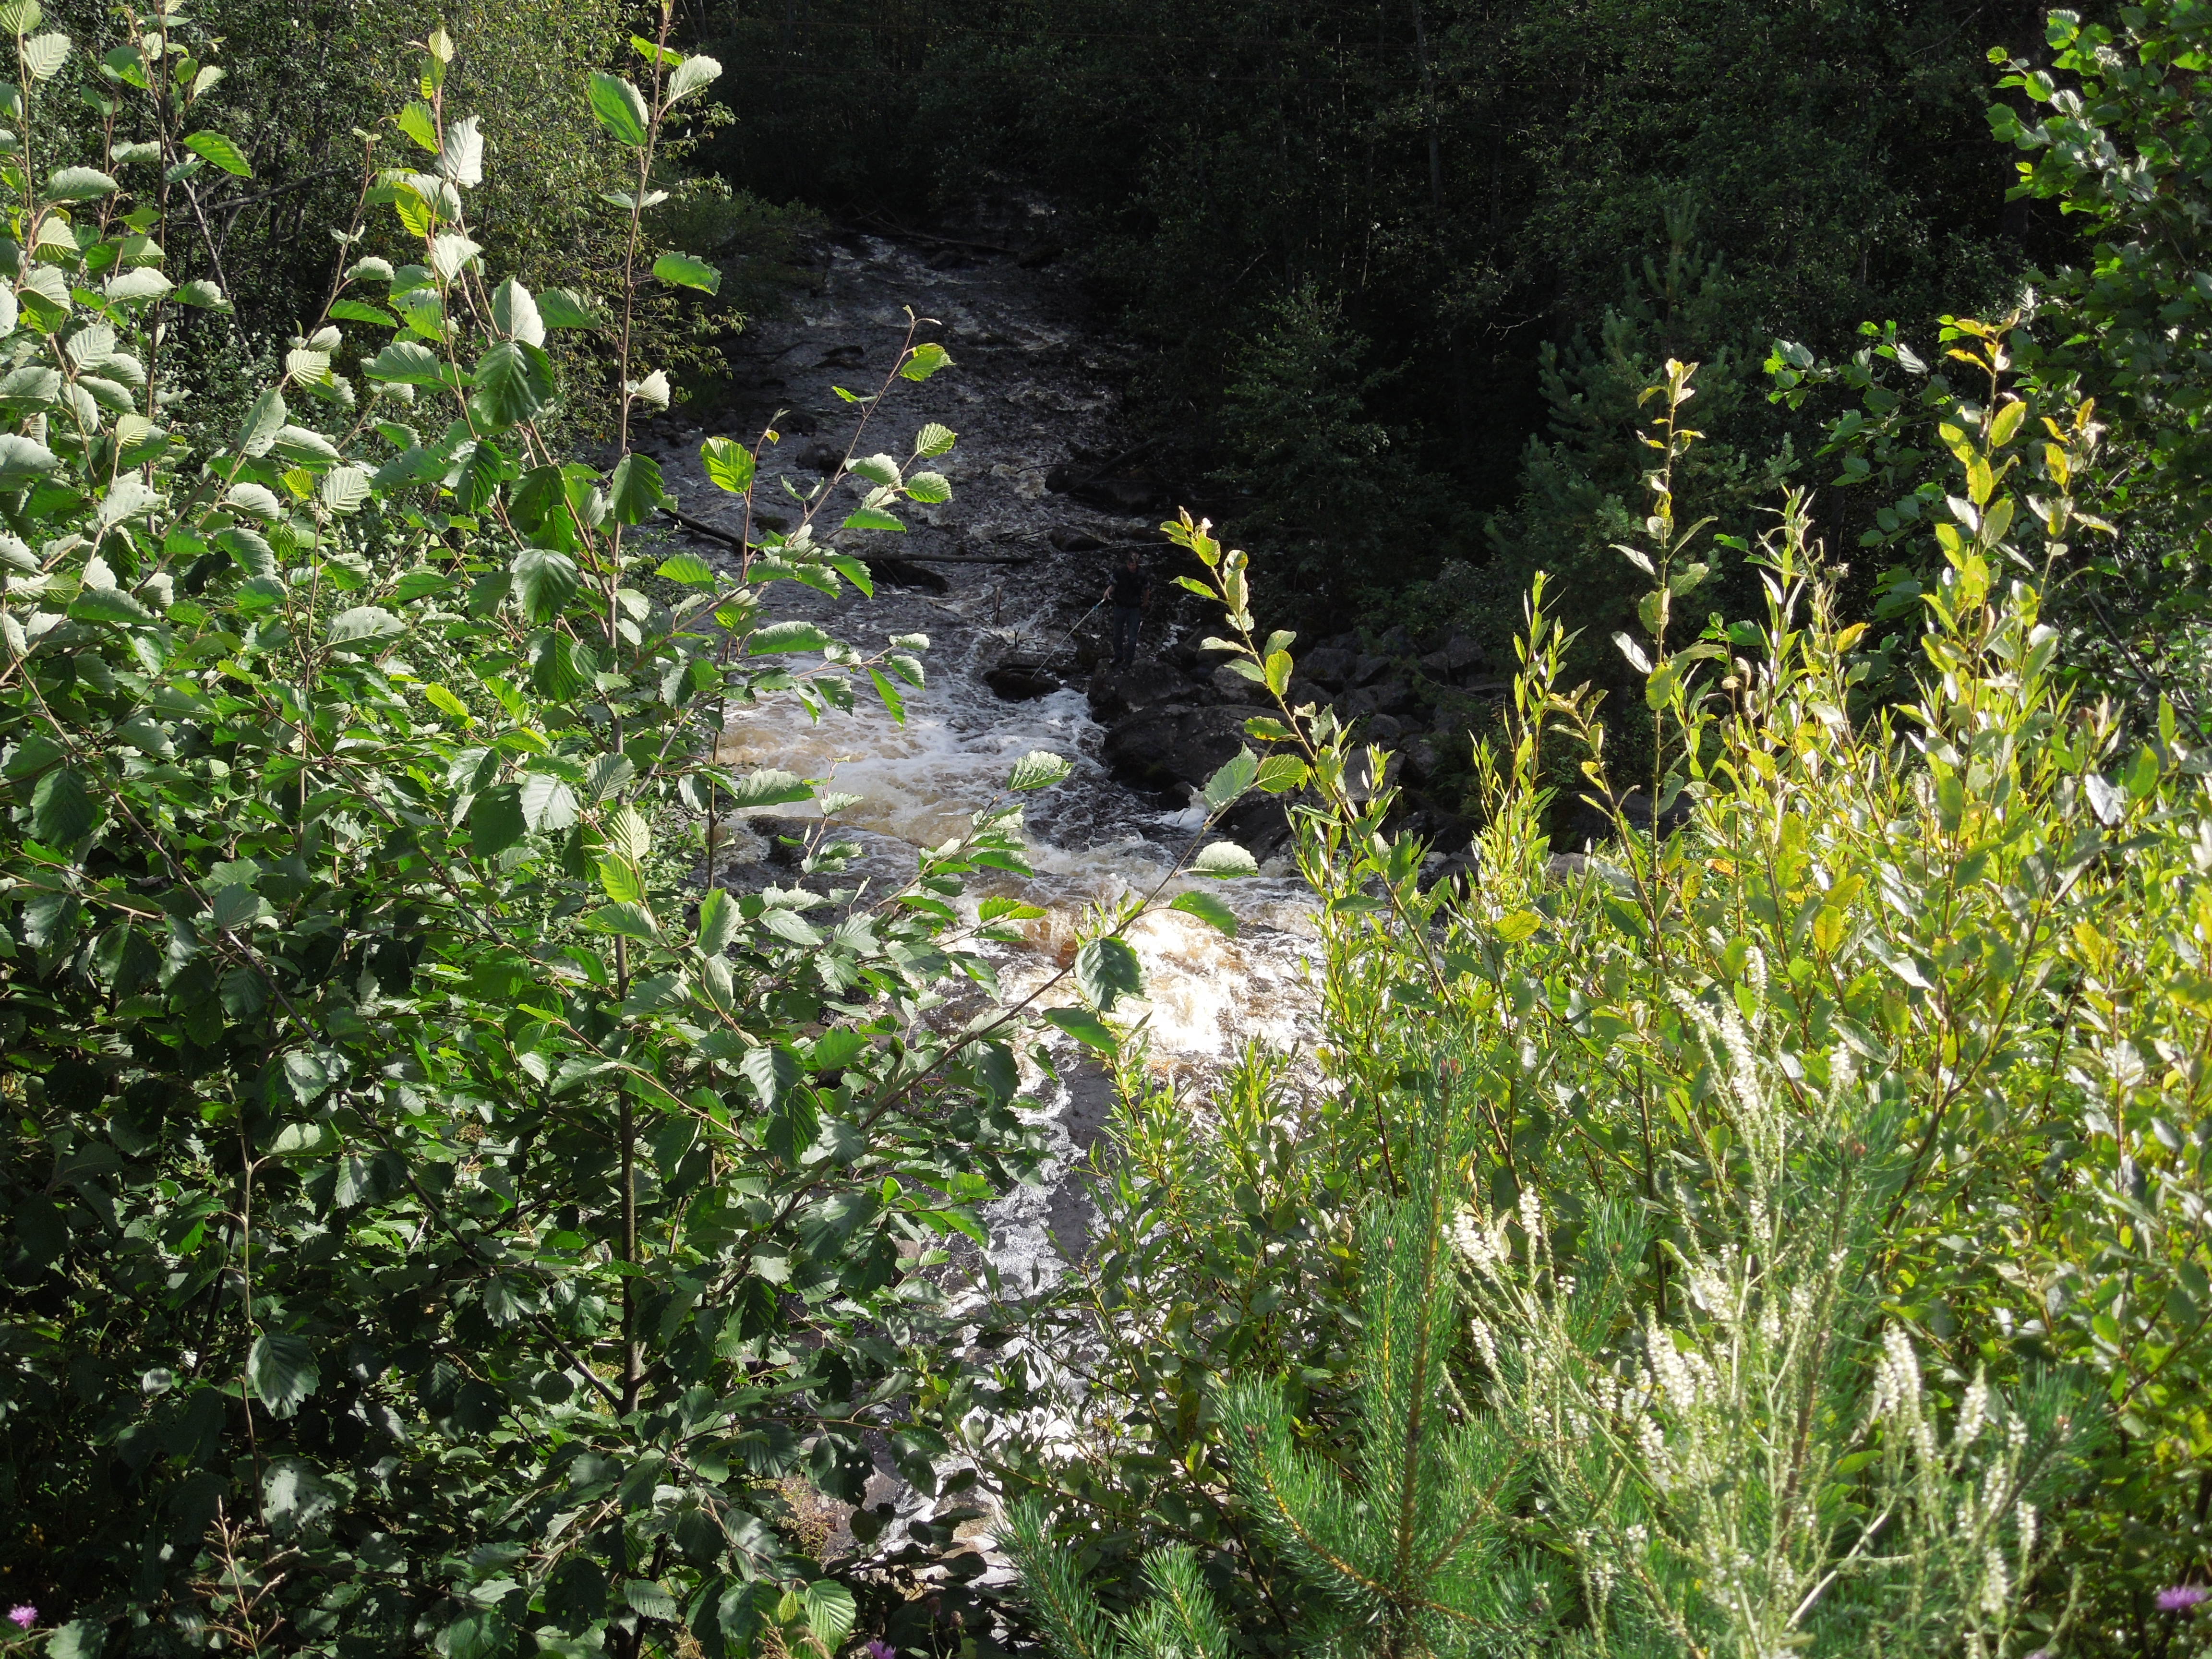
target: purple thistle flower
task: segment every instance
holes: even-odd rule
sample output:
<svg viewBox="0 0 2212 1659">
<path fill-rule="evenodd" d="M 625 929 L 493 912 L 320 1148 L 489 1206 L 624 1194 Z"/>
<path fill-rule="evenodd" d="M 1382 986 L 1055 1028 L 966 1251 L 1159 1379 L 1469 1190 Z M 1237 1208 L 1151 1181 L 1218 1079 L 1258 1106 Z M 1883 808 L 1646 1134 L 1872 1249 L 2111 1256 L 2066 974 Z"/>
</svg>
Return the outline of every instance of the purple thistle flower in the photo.
<svg viewBox="0 0 2212 1659">
<path fill-rule="evenodd" d="M 31 1604 L 19 1604 L 10 1607 L 7 1615 L 8 1619 L 20 1629 L 27 1631 L 35 1624 L 38 1616 L 37 1608 Z"/>
<path fill-rule="evenodd" d="M 2159 1610 L 2169 1612 L 2185 1612 L 2212 1598 L 2212 1589 L 2200 1584 L 2185 1584 L 2169 1588 L 2158 1592 L 2155 1600 Z"/>
<path fill-rule="evenodd" d="M 869 1659 L 896 1659 L 896 1650 L 880 1638 L 871 1638 L 866 1644 L 863 1650 Z"/>
</svg>

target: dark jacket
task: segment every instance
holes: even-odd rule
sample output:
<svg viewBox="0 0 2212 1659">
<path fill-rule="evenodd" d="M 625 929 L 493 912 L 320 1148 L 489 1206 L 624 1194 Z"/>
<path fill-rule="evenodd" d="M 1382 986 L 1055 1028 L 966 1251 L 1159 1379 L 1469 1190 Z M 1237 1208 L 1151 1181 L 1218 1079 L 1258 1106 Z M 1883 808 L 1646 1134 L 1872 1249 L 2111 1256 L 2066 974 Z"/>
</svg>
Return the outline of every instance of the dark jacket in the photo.
<svg viewBox="0 0 2212 1659">
<path fill-rule="evenodd" d="M 1138 608 L 1145 603 L 1148 595 L 1150 579 L 1141 569 L 1131 570 L 1125 568 L 1115 570 L 1109 589 L 1109 600 L 1116 608 Z"/>
</svg>

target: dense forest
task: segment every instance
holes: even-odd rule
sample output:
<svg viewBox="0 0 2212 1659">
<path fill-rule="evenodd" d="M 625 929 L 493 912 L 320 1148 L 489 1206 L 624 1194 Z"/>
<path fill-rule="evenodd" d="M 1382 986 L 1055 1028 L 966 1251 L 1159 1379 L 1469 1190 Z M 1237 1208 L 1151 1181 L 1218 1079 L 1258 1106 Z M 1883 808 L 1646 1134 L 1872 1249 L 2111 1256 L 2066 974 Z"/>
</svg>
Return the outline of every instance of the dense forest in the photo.
<svg viewBox="0 0 2212 1659">
<path fill-rule="evenodd" d="M 1953 0 L 696 0 L 696 3 L 0 0 L 0 1654 L 1147 1659 L 2183 1659 L 2212 1654 L 2212 718 L 2203 699 L 2212 312 L 2212 7 L 2172 0 L 2091 14 Z M 1134 791 L 1066 700 L 1053 747 L 1001 754 L 951 830 L 891 837 L 800 732 L 935 726 L 977 639 L 1074 638 L 1093 568 L 917 544 L 1021 470 L 971 463 L 992 343 L 894 308 L 866 349 L 811 331 L 839 259 L 873 247 L 953 271 L 1050 272 L 1089 335 L 1037 340 L 1104 386 L 1024 501 L 1126 485 L 1116 532 L 1046 543 L 1072 557 L 1133 552 L 1176 619 L 1162 665 L 1096 667 L 1087 708 L 1152 696 L 1220 741 L 1110 884 L 1057 886 L 1069 790 Z M 1162 1036 L 1169 949 L 1267 934 L 1297 962 L 1298 1032 L 1189 1064 Z M 746 424 L 768 330 L 838 374 L 835 404 Z M 1052 1272 L 1012 1270 L 1013 1198 L 1050 1181 Z M 915 566 L 1013 572 L 964 592 Z"/>
</svg>

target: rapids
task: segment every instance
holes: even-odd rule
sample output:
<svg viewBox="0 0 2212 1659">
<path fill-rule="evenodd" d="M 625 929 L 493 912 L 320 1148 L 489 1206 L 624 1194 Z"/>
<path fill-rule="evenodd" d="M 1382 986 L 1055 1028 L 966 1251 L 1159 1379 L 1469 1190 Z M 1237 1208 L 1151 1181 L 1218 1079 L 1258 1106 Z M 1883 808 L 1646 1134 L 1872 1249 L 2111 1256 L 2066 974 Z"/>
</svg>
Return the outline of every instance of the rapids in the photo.
<svg viewBox="0 0 2212 1659">
<path fill-rule="evenodd" d="M 1103 766 L 1071 629 L 1102 594 L 1111 553 L 1055 551 L 1048 532 L 1077 531 L 1109 546 L 1145 540 L 1157 592 L 1174 572 L 1153 512 L 1117 515 L 1047 490 L 1046 474 L 1073 454 L 1106 455 L 1130 447 L 1116 390 L 1133 355 L 1090 331 L 1072 274 L 938 253 L 907 242 L 850 234 L 833 240 L 819 289 L 738 341 L 738 381 L 711 429 L 747 441 L 774 420 L 782 440 L 763 453 L 759 503 L 797 518 L 778 477 L 804 493 L 821 482 L 819 445 L 843 453 L 857 417 L 834 390 L 878 391 L 906 332 L 910 307 L 953 362 L 923 385 L 897 381 L 855 451 L 904 455 L 922 423 L 937 420 L 958 434 L 957 447 L 937 464 L 954 487 L 950 503 L 902 509 L 909 533 L 845 532 L 846 550 L 904 558 L 942 574 L 945 592 L 878 579 L 872 599 L 848 588 L 834 599 L 793 582 L 768 590 L 778 618 L 805 618 L 866 649 L 896 634 L 927 634 L 927 690 L 908 692 L 902 725 L 862 689 L 854 714 L 811 720 L 795 697 L 780 697 L 732 717 L 718 751 L 730 763 L 791 770 L 861 799 L 839 816 L 866 848 L 862 872 L 896 881 L 912 872 L 915 848 L 944 841 L 1000 792 L 1016 759 L 1042 748 L 1074 763 L 1069 780 L 1025 801 L 1036 878 L 1018 890 L 1048 913 L 999 964 L 1003 985 L 1022 995 L 1066 963 L 1086 907 L 1133 889 L 1170 897 L 1185 884 L 1170 873 L 1192 847 L 1200 812 L 1119 783 Z M 1315 1000 L 1307 974 L 1312 933 L 1307 890 L 1293 872 L 1273 868 L 1243 882 L 1204 884 L 1241 919 L 1234 940 L 1191 917 L 1160 909 L 1131 930 L 1147 977 L 1141 1017 L 1152 1063 L 1194 1086 L 1253 1038 L 1287 1047 L 1306 1032 Z M 1054 1156 L 1042 1182 L 992 1206 L 993 1257 L 1010 1284 L 1048 1280 L 1085 1237 L 1082 1167 L 1111 1103 L 1103 1077 L 1054 1033 L 1066 1083 L 1038 1089 Z M 707 481 L 697 455 L 705 430 L 677 413 L 643 437 L 687 515 L 737 532 L 737 502 Z M 1070 684 L 1026 702 L 1001 701 L 983 677 L 1011 652 L 1046 660 Z M 732 822 L 722 858 L 732 884 L 769 850 L 759 827 Z M 1142 647 L 1154 653 L 1170 642 L 1168 606 L 1158 603 Z M 927 563 L 945 555 L 1025 557 L 1027 563 Z M 833 526 L 857 501 L 849 484 L 817 523 Z M 692 549 L 726 565 L 729 548 L 692 536 Z M 1103 616 L 1081 637 L 1097 641 Z"/>
</svg>

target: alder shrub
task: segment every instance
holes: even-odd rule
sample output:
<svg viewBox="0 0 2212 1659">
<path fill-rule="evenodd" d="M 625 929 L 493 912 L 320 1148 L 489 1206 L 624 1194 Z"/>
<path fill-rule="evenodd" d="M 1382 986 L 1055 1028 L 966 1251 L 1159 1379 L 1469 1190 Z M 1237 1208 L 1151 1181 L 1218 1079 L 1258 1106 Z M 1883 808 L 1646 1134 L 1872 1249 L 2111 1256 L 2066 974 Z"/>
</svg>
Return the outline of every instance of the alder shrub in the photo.
<svg viewBox="0 0 2212 1659">
<path fill-rule="evenodd" d="M 1292 640 L 1254 636 L 1243 559 L 1188 520 L 1173 527 L 1230 617 L 1223 647 L 1284 705 L 1249 726 L 1276 782 L 1304 788 L 1299 856 L 1319 902 L 1325 1032 L 1317 1087 L 1255 1056 L 1201 1127 L 1130 1067 L 1094 1250 L 1025 1318 L 1065 1372 L 1013 1357 L 995 1379 L 1002 1419 L 978 1451 L 1026 1501 L 1010 1535 L 1042 1626 L 1061 1656 L 1227 1652 L 1230 1641 L 1294 1654 L 2196 1654 L 2206 1644 L 2212 1160 L 2206 1016 L 2212 1009 L 2212 757 L 2163 705 L 2144 726 L 2075 696 L 2042 604 L 2102 532 L 2070 503 L 2099 437 L 2093 408 L 2014 392 L 2006 330 L 1954 319 L 1944 344 L 1975 379 L 1948 406 L 1929 581 L 1903 693 L 1862 624 L 1845 622 L 1799 496 L 1757 547 L 1765 617 L 1686 622 L 1709 561 L 1673 508 L 1694 366 L 1654 386 L 1652 509 L 1625 557 L 1644 580 L 1640 634 L 1614 641 L 1640 678 L 1659 740 L 1649 775 L 1617 775 L 1596 698 L 1559 680 L 1567 636 L 1534 592 L 1502 750 L 1476 755 L 1491 809 L 1472 874 L 1424 887 L 1422 845 L 1389 830 L 1383 755 L 1355 752 L 1323 711 L 1286 705 Z M 1567 745 L 1616 836 L 1587 854 L 1553 854 L 1545 833 L 1556 746 Z"/>
<path fill-rule="evenodd" d="M 651 533 L 667 492 L 631 424 L 672 393 L 631 352 L 634 307 L 648 286 L 711 286 L 703 262 L 640 252 L 659 145 L 718 67 L 639 37 L 640 77 L 592 74 L 589 107 L 627 165 L 625 283 L 611 312 L 487 273 L 467 220 L 484 135 L 445 98 L 454 42 L 434 31 L 363 210 L 394 216 L 418 263 L 354 257 L 240 425 L 212 450 L 192 446 L 163 344 L 220 290 L 161 275 L 163 213 L 189 207 L 195 167 L 228 167 L 237 147 L 190 116 L 210 65 L 166 10 L 97 60 L 114 106 L 106 170 L 50 153 L 44 103 L 75 49 L 27 0 L 9 0 L 0 382 L 0 761 L 9 809 L 0 845 L 5 1324 L 0 1327 L 0 1600 L 13 1607 L 0 1647 L 58 1654 L 825 1654 L 870 1631 L 909 1648 L 957 1647 L 979 1604 L 956 1583 L 920 1601 L 909 1569 L 951 1541 L 974 1471 L 906 1408 L 948 1390 L 942 1268 L 951 1242 L 985 1240 L 978 1210 L 1040 1159 L 1021 1089 L 1052 1057 L 999 993 L 990 953 L 1032 909 L 1003 895 L 962 908 L 965 879 L 1024 876 L 1019 799 L 1069 769 L 1041 752 L 905 883 L 861 891 L 838 797 L 788 773 L 718 768 L 714 737 L 771 694 L 830 715 L 874 694 L 896 714 L 923 682 L 920 635 L 864 648 L 769 610 L 771 583 L 870 590 L 852 536 L 898 527 L 901 502 L 945 501 L 951 431 L 925 424 L 904 458 L 867 450 L 888 397 L 950 361 L 911 330 L 875 393 L 854 395 L 854 445 L 787 533 L 752 515 L 760 440 L 707 439 L 702 464 L 746 517 L 744 554 L 721 570 Z M 557 329 L 588 332 L 618 372 L 619 441 L 608 465 L 562 459 L 547 436 L 564 395 L 544 342 Z M 1111 1047 L 1099 1017 L 1138 985 L 1128 901 L 1092 930 L 1048 1018 L 1081 1042 Z M 817 814 L 774 884 L 725 891 L 703 827 L 719 814 L 782 803 Z M 942 1504 L 895 1541 L 874 1509 L 850 1513 L 851 1547 L 828 1559 L 792 1504 L 808 1488 L 844 1515 L 882 1466 Z M 1251 867 L 1231 848 L 1200 855 L 1216 874 Z"/>
</svg>

